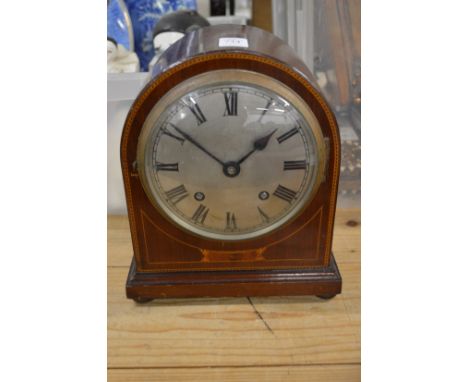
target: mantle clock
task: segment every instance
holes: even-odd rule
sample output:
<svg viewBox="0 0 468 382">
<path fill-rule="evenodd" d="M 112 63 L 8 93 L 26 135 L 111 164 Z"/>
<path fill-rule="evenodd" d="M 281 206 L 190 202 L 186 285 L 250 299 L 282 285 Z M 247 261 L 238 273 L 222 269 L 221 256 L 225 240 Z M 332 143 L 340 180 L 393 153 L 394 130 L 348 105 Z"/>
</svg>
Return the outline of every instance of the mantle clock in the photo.
<svg viewBox="0 0 468 382">
<path fill-rule="evenodd" d="M 190 33 L 167 49 L 152 70 L 152 79 L 137 97 L 128 114 L 121 141 L 121 161 L 134 254 L 126 286 L 127 297 L 143 303 L 156 298 L 291 295 L 315 295 L 328 299 L 341 292 L 341 278 L 331 250 L 339 173 L 340 147 L 339 134 L 335 117 L 320 92 L 310 71 L 287 44 L 273 35 L 257 28 L 245 26 L 223 25 L 203 28 Z"/>
</svg>

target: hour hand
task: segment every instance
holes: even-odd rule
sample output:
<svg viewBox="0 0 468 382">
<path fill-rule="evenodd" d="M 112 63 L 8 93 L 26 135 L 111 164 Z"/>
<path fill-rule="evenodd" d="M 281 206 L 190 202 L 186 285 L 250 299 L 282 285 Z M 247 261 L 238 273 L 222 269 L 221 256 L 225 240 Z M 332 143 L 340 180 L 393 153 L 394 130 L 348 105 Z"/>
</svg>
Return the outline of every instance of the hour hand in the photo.
<svg viewBox="0 0 468 382">
<path fill-rule="evenodd" d="M 182 136 L 188 141 L 212 158 L 223 166 L 224 166 L 224 162 L 211 153 L 191 136 L 180 129 L 176 126 L 176 125 L 172 124 L 170 125 Z"/>
<path fill-rule="evenodd" d="M 276 129 L 272 131 L 272 132 L 265 136 L 259 138 L 254 141 L 253 145 L 253 149 L 250 151 L 245 155 L 238 161 L 237 162 L 238 165 L 242 163 L 244 161 L 252 154 L 256 151 L 260 151 L 265 149 L 271 137 L 276 131 L 278 129 Z"/>
</svg>

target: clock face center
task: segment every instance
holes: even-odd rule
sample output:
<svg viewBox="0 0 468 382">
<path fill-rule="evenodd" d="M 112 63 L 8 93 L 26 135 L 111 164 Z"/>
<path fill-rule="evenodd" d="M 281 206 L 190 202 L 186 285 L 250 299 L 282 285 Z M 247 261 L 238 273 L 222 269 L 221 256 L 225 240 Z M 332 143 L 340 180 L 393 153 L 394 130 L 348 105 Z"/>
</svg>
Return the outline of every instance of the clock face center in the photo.
<svg viewBox="0 0 468 382">
<path fill-rule="evenodd" d="M 227 162 L 223 167 L 223 173 L 228 177 L 236 177 L 240 172 L 240 167 L 238 163 L 234 162 Z"/>
</svg>

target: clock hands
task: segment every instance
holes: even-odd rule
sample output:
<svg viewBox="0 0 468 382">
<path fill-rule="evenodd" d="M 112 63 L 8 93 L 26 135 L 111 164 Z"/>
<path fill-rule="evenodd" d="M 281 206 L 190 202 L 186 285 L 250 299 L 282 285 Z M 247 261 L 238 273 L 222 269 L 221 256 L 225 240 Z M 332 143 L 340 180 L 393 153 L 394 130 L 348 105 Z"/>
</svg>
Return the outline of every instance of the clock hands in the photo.
<svg viewBox="0 0 468 382">
<path fill-rule="evenodd" d="M 199 143 L 192 137 L 186 133 L 184 132 L 175 125 L 171 124 L 172 127 L 181 135 L 188 141 L 205 153 L 224 167 L 226 165 L 221 160 L 211 153 L 204 147 Z"/>
<path fill-rule="evenodd" d="M 271 137 L 276 131 L 278 129 L 276 129 L 267 135 L 262 137 L 255 140 L 253 144 L 253 149 L 236 162 L 238 166 L 239 165 L 243 162 L 251 155 L 256 151 L 261 151 L 265 149 Z"/>
<path fill-rule="evenodd" d="M 267 135 L 262 137 L 255 140 L 253 144 L 253 149 L 237 161 L 232 161 L 228 162 L 223 165 L 223 173 L 229 177 L 233 177 L 237 176 L 240 172 L 240 164 L 243 162 L 251 155 L 256 151 L 264 150 L 268 143 L 271 137 L 276 131 L 276 129 Z"/>
<path fill-rule="evenodd" d="M 235 162 L 229 162 L 225 163 L 211 153 L 191 136 L 184 132 L 175 125 L 171 124 L 172 127 L 181 135 L 195 146 L 205 153 L 213 159 L 222 165 L 224 174 L 229 177 L 234 177 L 238 175 L 240 171 L 240 165 Z"/>
<path fill-rule="evenodd" d="M 171 123 L 171 126 L 184 138 L 209 156 L 217 162 L 222 165 L 224 174 L 229 177 L 233 177 L 237 176 L 240 172 L 240 164 L 243 162 L 256 151 L 261 151 L 265 149 L 271 137 L 276 131 L 276 129 L 271 132 L 267 135 L 256 139 L 253 143 L 253 149 L 237 161 L 230 161 L 225 163 L 218 158 L 210 152 L 203 146 L 199 143 L 191 136 L 180 129 L 175 125 Z"/>
</svg>

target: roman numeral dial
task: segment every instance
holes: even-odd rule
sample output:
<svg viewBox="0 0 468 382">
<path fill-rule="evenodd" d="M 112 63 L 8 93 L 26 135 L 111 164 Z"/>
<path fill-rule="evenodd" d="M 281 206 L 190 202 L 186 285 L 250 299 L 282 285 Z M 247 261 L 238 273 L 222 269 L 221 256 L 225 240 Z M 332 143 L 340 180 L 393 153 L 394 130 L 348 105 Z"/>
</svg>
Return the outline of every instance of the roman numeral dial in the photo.
<svg viewBox="0 0 468 382">
<path fill-rule="evenodd" d="M 267 102 L 267 103 L 263 109 L 259 118 L 258 122 L 262 122 L 262 120 L 265 115 L 269 110 L 273 101 L 274 100 L 270 99 Z"/>
<path fill-rule="evenodd" d="M 224 228 L 228 231 L 231 231 L 237 229 L 237 225 L 236 220 L 234 213 L 228 212 L 226 212 L 226 228 Z"/>
<path fill-rule="evenodd" d="M 173 139 L 174 139 L 182 144 L 185 142 L 185 139 L 177 135 L 172 132 L 166 127 L 161 129 L 164 136 L 165 135 L 170 137 Z M 177 128 L 178 127 L 171 123 L 168 124 L 173 128 Z"/>
<path fill-rule="evenodd" d="M 238 95 L 238 93 L 234 91 L 224 92 L 225 107 L 226 106 L 224 113 L 224 116 L 237 116 Z"/>
<path fill-rule="evenodd" d="M 297 194 L 297 192 L 290 189 L 279 184 L 273 195 L 288 202 L 288 203 L 292 203 Z"/>
<path fill-rule="evenodd" d="M 296 160 L 292 161 L 284 161 L 283 168 L 283 170 L 304 170 L 308 167 L 307 166 L 306 160 Z"/>
<path fill-rule="evenodd" d="M 194 221 L 196 223 L 203 224 L 208 214 L 209 210 L 210 209 L 205 206 L 206 205 L 200 204 L 192 216 L 192 221 Z"/>
<path fill-rule="evenodd" d="M 156 165 L 156 171 L 179 171 L 178 163 L 165 163 L 157 162 Z"/>
<path fill-rule="evenodd" d="M 166 195 L 169 200 L 174 204 L 176 204 L 188 196 L 189 196 L 189 194 L 186 190 L 184 185 L 180 185 L 166 192 Z"/>
<path fill-rule="evenodd" d="M 278 143 L 280 144 L 297 134 L 299 133 L 299 129 L 296 127 L 295 127 L 283 134 L 278 137 L 277 138 Z"/>
<path fill-rule="evenodd" d="M 191 103 L 187 104 L 187 106 L 192 113 L 195 117 L 197 122 L 197 125 L 201 125 L 202 123 L 206 122 L 206 118 L 197 102 L 192 98 L 190 98 L 191 102 Z"/>
<path fill-rule="evenodd" d="M 141 148 L 145 139 L 145 152 L 137 150 L 136 158 L 141 168 L 137 175 L 145 180 L 144 189 L 155 208 L 166 216 L 170 223 L 193 236 L 227 243 L 223 248 L 228 251 L 231 244 L 238 241 L 248 246 L 251 241 L 278 232 L 300 213 L 304 212 L 319 184 L 316 180 L 322 168 L 323 139 L 317 135 L 317 120 L 303 109 L 297 108 L 303 101 L 294 97 L 288 89 L 281 93 L 279 83 L 269 89 L 264 82 L 251 83 L 243 77 L 225 79 L 226 72 L 212 77 L 204 75 L 168 90 L 164 100 L 150 112 L 143 125 L 138 144 Z"/>
<path fill-rule="evenodd" d="M 268 223 L 270 222 L 270 218 L 261 208 L 257 206 L 257 209 L 260 215 L 261 219 L 263 223 Z"/>
</svg>

